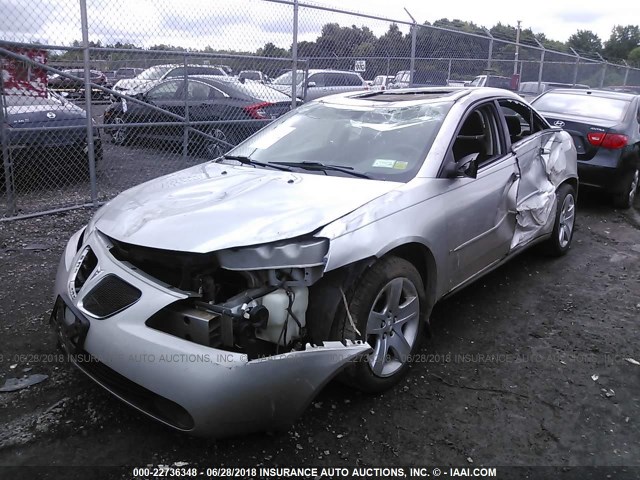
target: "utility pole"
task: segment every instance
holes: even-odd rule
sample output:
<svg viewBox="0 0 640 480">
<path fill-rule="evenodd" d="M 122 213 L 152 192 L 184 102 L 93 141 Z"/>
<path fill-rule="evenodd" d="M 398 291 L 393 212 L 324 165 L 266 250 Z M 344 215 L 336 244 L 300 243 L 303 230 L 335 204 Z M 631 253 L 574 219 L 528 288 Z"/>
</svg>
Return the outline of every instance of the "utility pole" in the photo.
<svg viewBox="0 0 640 480">
<path fill-rule="evenodd" d="M 514 64 L 513 75 L 517 74 L 518 67 L 519 53 L 519 45 L 521 29 L 521 21 L 519 20 L 517 21 L 516 42 L 515 53 Z"/>
</svg>

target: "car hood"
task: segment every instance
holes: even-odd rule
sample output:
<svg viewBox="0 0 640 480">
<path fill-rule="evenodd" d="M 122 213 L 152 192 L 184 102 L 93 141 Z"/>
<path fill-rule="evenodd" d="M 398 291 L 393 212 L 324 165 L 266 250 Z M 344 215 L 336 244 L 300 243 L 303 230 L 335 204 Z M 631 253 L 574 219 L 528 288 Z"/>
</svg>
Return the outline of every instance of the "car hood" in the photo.
<svg viewBox="0 0 640 480">
<path fill-rule="evenodd" d="M 107 236 L 126 243 L 168 250 L 204 253 L 227 248 L 266 243 L 309 234 L 403 184 L 374 180 L 279 171 L 260 168 L 227 165 L 210 162 L 153 180 L 124 192 L 100 209 L 90 224 L 89 229 L 96 228 Z"/>
</svg>

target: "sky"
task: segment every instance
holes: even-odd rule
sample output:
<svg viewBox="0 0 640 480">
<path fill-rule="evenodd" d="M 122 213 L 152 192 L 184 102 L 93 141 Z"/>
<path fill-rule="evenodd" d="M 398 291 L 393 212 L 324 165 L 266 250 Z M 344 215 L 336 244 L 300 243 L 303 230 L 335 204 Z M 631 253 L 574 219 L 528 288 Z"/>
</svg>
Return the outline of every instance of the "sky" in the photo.
<svg viewBox="0 0 640 480">
<path fill-rule="evenodd" d="M 192 48 L 202 48 L 209 45 L 217 49 L 230 49 L 238 51 L 253 51 L 269 42 L 288 49 L 291 44 L 292 12 L 291 6 L 259 0 L 87 0 L 89 21 L 90 39 L 104 43 L 128 42 L 147 47 L 161 43 Z M 610 8 L 603 1 L 581 0 L 494 1 L 490 0 L 309 0 L 314 3 L 403 20 L 410 20 L 403 7 L 407 8 L 419 23 L 445 18 L 471 21 L 482 26 L 490 27 L 498 22 L 514 25 L 521 19 L 523 28 L 530 28 L 536 33 L 543 33 L 550 39 L 564 41 L 579 29 L 593 30 L 603 41 L 609 38 L 613 26 L 640 22 L 640 2 L 625 1 L 624 8 Z M 64 46 L 81 39 L 79 0 L 0 0 L 0 38 L 28 42 L 36 41 Z M 314 40 L 325 23 L 336 22 L 342 25 L 367 25 L 379 36 L 388 29 L 389 23 L 300 7 L 299 40 Z"/>
<path fill-rule="evenodd" d="M 640 3 L 629 0 L 620 0 L 609 3 L 598 0 L 537 0 L 533 1 L 513 0 L 509 1 L 497 0 L 403 0 L 322 0 L 321 3 L 369 13 L 376 11 L 378 15 L 409 20 L 405 7 L 420 24 L 426 20 L 432 23 L 436 20 L 442 18 L 466 20 L 488 28 L 499 22 L 515 26 L 518 20 L 522 21 L 522 28 L 531 28 L 534 33 L 544 33 L 547 38 L 564 42 L 579 29 L 593 31 L 604 41 L 608 39 L 614 25 L 638 24 L 640 20 Z"/>
</svg>

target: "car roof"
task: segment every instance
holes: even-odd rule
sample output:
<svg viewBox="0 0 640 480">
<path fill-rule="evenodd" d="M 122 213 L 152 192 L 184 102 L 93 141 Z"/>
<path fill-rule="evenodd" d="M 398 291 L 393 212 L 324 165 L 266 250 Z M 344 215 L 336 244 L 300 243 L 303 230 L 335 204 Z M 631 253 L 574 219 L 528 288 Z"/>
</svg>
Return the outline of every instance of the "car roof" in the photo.
<svg viewBox="0 0 640 480">
<path fill-rule="evenodd" d="M 638 95 L 630 93 L 611 91 L 607 90 L 591 89 L 554 89 L 544 93 L 543 95 L 554 94 L 558 94 L 558 93 L 574 95 L 590 96 L 613 99 L 630 100 L 634 99 Z"/>
<path fill-rule="evenodd" d="M 235 76 L 208 75 L 206 74 L 196 74 L 194 75 L 188 75 L 188 79 L 203 80 L 220 82 L 233 83 L 241 83 L 240 79 Z"/>
<path fill-rule="evenodd" d="M 309 74 L 320 73 L 340 73 L 355 74 L 359 75 L 359 73 L 354 71 L 344 70 L 324 69 L 310 69 L 308 70 Z"/>
</svg>

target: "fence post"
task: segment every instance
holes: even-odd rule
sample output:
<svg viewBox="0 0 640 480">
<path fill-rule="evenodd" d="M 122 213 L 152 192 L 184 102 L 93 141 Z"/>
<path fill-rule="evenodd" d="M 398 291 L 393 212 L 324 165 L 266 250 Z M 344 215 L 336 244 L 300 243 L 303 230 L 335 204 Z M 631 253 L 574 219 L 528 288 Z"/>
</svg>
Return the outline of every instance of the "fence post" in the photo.
<svg viewBox="0 0 640 480">
<path fill-rule="evenodd" d="M 89 168 L 91 200 L 95 207 L 97 207 L 97 190 L 96 179 L 95 148 L 93 134 L 92 105 L 91 97 L 90 66 L 90 56 L 88 33 L 88 26 L 87 7 L 86 0 L 80 0 L 81 25 L 83 46 L 84 87 L 86 118 L 86 127 L 88 156 Z"/>
<path fill-rule="evenodd" d="M 2 149 L 3 166 L 5 185 L 5 194 L 7 198 L 7 215 L 16 215 L 17 213 L 16 207 L 13 168 L 9 151 L 7 129 L 6 122 L 4 121 L 6 109 L 5 101 L 3 75 L 0 75 L 0 138 Z M 1 58 L 0 62 L 4 62 Z"/>
<path fill-rule="evenodd" d="M 604 85 L 605 78 L 607 67 L 607 62 L 600 54 L 596 52 L 596 54 L 602 63 L 603 67 L 602 70 L 602 74 L 599 87 L 602 88 Z"/>
<path fill-rule="evenodd" d="M 515 76 L 518 72 L 519 52 L 520 42 L 521 22 L 519 19 L 517 22 L 516 41 L 515 45 L 514 66 L 513 73 Z"/>
<path fill-rule="evenodd" d="M 185 109 L 184 121 L 183 134 L 183 141 L 182 150 L 183 160 L 186 160 L 188 153 L 189 131 L 189 117 L 188 94 L 188 72 L 187 74 L 188 66 L 187 56 L 185 52 L 183 60 L 184 69 L 183 76 L 184 107 Z"/>
<path fill-rule="evenodd" d="M 490 41 L 489 40 L 489 45 L 487 61 L 487 71 L 491 70 L 492 58 L 494 41 L 494 37 L 493 36 L 488 29 L 484 28 L 483 29 L 485 32 L 489 37 Z"/>
<path fill-rule="evenodd" d="M 575 56 L 576 57 L 576 61 L 574 69 L 574 73 L 573 84 L 574 88 L 577 83 L 579 66 L 580 59 L 580 55 L 572 48 L 570 46 L 570 49 Z"/>
<path fill-rule="evenodd" d="M 386 64 L 386 75 L 389 76 L 390 74 L 390 59 L 387 55 Z"/>
<path fill-rule="evenodd" d="M 293 5 L 293 27 L 292 50 L 292 75 L 291 110 L 297 107 L 297 59 L 297 48 L 298 26 L 298 17 L 299 11 L 298 0 L 294 0 Z M 306 77 L 302 87 L 302 91 L 303 99 L 306 95 Z"/>
<path fill-rule="evenodd" d="M 410 71 L 410 82 L 409 86 L 413 86 L 414 82 L 415 61 L 416 55 L 416 39 L 417 31 L 416 24 L 415 21 L 411 27 L 411 48 Z"/>
<path fill-rule="evenodd" d="M 625 60 L 622 60 L 622 61 L 626 67 L 625 72 L 623 84 L 623 86 L 626 86 L 627 84 L 628 76 L 630 69 L 629 65 L 628 64 Z"/>
<path fill-rule="evenodd" d="M 452 60 L 453 59 L 449 58 L 448 63 L 447 81 L 447 85 L 449 85 L 451 76 L 452 64 Z"/>
<path fill-rule="evenodd" d="M 538 75 L 538 79 L 537 90 L 539 94 L 541 91 L 541 86 L 543 74 L 544 64 L 544 60 L 546 51 L 544 46 L 534 37 L 534 39 L 538 45 L 542 50 L 541 53 L 539 69 Z"/>
</svg>

